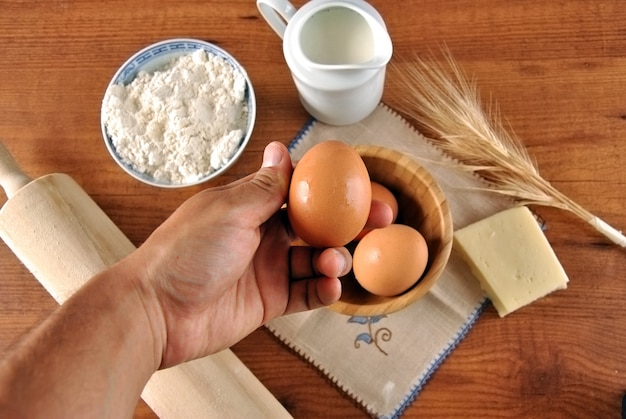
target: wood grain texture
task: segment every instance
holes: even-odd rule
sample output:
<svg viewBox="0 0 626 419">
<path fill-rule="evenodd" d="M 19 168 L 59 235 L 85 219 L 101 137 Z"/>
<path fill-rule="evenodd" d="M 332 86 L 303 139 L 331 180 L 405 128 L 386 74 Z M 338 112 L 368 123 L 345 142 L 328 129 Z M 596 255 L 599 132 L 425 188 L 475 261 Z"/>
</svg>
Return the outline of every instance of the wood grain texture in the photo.
<svg viewBox="0 0 626 419">
<path fill-rule="evenodd" d="M 56 172 L 70 174 L 137 246 L 183 201 L 204 187 L 227 183 L 253 171 L 260 165 L 263 147 L 272 139 L 288 144 L 308 118 L 299 103 L 282 55 L 280 40 L 260 18 L 253 0 L 234 0 L 229 2 L 181 0 L 93 1 L 0 0 L 0 43 L 3 57 L 0 67 L 0 136 L 30 177 Z M 396 56 L 435 51 L 444 43 L 467 72 L 475 77 L 486 101 L 497 100 L 502 114 L 536 159 L 543 176 L 576 201 L 615 227 L 626 229 L 626 80 L 626 10 L 620 0 L 570 1 L 409 0 L 401 2 L 371 0 L 388 25 Z M 626 381 L 626 313 L 624 309 L 626 252 L 609 244 L 586 225 L 567 213 L 541 208 L 536 212 L 548 222 L 546 233 L 571 280 L 566 291 L 550 296 L 501 320 L 490 306 L 405 413 L 405 417 L 457 417 L 618 418 Z M 156 41 L 181 35 L 213 41 L 233 54 L 246 67 L 254 85 L 258 102 L 257 124 L 247 152 L 227 174 L 210 184 L 177 191 L 158 189 L 139 184 L 120 170 L 108 155 L 99 131 L 100 104 L 106 85 L 119 65 L 136 50 Z M 364 417 L 368 416 L 302 360 L 284 348 L 266 330 L 258 330 L 232 349 L 295 417 Z M 4 244 L 0 248 L 0 347 L 4 348 L 57 305 Z M 390 104 L 401 94 L 390 79 L 383 99 Z M 135 412 L 136 419 L 156 417 L 142 402 Z"/>
</svg>

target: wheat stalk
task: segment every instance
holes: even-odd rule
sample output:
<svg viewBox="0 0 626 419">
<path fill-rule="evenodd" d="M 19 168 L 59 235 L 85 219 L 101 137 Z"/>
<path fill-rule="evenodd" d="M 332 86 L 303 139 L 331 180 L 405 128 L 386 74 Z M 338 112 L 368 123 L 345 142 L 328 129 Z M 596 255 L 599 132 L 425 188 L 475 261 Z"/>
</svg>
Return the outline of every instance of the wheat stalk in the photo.
<svg viewBox="0 0 626 419">
<path fill-rule="evenodd" d="M 476 173 L 484 178 L 490 186 L 489 190 L 511 197 L 521 205 L 537 205 L 554 207 L 569 211 L 589 223 L 598 231 L 615 243 L 626 248 L 626 238 L 622 233 L 588 211 L 556 189 L 540 175 L 536 164 L 521 141 L 507 130 L 503 123 L 496 106 L 492 103 L 487 111 L 483 108 L 476 83 L 469 81 L 450 53 L 446 49 L 445 54 L 448 71 L 434 61 L 426 61 L 417 57 L 408 64 L 402 66 L 396 62 L 391 62 L 390 69 L 405 94 L 399 96 L 396 110 L 415 122 L 430 135 L 444 152 L 457 161 L 462 169 Z"/>
</svg>

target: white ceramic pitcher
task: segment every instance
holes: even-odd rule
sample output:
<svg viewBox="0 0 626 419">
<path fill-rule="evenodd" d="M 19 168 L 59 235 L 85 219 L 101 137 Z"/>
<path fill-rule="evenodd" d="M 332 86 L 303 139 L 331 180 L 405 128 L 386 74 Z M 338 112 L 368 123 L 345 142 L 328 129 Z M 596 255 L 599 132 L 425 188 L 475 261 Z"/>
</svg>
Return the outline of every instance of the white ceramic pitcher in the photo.
<svg viewBox="0 0 626 419">
<path fill-rule="evenodd" d="M 271 27 L 283 40 L 283 52 L 304 108 L 319 121 L 332 125 L 345 125 L 358 122 L 370 114 L 380 102 L 383 92 L 386 66 L 392 56 L 392 44 L 382 17 L 370 4 L 363 0 L 311 0 L 298 10 L 287 0 L 257 0 L 257 6 L 261 14 Z"/>
</svg>

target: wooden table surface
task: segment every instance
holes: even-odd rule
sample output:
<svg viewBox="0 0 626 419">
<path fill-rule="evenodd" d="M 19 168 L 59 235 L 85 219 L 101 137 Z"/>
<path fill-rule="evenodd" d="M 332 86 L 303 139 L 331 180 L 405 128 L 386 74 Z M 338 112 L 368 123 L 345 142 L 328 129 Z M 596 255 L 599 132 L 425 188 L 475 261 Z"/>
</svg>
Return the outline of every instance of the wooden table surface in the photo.
<svg viewBox="0 0 626 419">
<path fill-rule="evenodd" d="M 205 187 L 231 182 L 257 169 L 263 148 L 272 139 L 288 144 L 308 118 L 299 103 L 282 54 L 281 42 L 260 16 L 253 0 L 210 1 L 174 0 L 99 1 L 91 0 L 1 0 L 0 5 L 0 137 L 26 172 L 35 177 L 56 171 L 72 175 L 137 246 L 184 200 Z M 523 139 L 544 177 L 573 199 L 618 229 L 626 227 L 626 9 L 620 1 L 596 0 L 546 1 L 430 0 L 390 1 L 372 0 L 389 27 L 396 57 L 438 50 L 444 43 L 467 72 L 475 76 L 485 99 L 493 98 L 517 135 Z M 570 279 L 569 287 L 501 320 L 490 306 L 467 336 L 426 385 L 419 397 L 405 412 L 406 417 L 480 417 L 611 418 L 620 416 L 622 397 L 626 389 L 626 278 L 626 251 L 611 244 L 570 214 L 539 207 L 536 212 L 549 223 L 546 233 Z M 133 53 L 152 42 L 175 37 L 191 37 L 212 41 L 232 53 L 247 68 L 258 97 L 257 124 L 248 149 L 236 165 L 214 183 L 182 190 L 163 190 L 138 183 L 120 170 L 109 156 L 100 134 L 100 104 L 106 85 L 118 67 Z M 366 417 L 365 412 L 318 373 L 261 328 L 232 349 L 296 418 L 333 417 Z M 52 299 L 3 243 L 0 247 L 0 350 L 56 307 Z M 135 418 L 155 417 L 145 404 L 139 401 Z M 384 100 L 391 103 L 404 92 L 388 88 Z"/>
</svg>

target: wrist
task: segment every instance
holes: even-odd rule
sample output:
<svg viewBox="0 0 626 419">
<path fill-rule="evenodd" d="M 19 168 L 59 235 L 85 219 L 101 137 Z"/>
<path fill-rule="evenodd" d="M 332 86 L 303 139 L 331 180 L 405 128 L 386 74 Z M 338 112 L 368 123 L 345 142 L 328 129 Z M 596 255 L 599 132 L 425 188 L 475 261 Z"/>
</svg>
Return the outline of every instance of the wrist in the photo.
<svg viewBox="0 0 626 419">
<path fill-rule="evenodd" d="M 122 294 L 129 300 L 125 303 L 127 311 L 123 316 L 135 324 L 134 330 L 128 330 L 129 337 L 137 336 L 142 337 L 141 346 L 153 372 L 160 368 L 167 337 L 164 319 L 157 293 L 149 278 L 148 265 L 141 256 L 140 252 L 136 251 L 103 273 L 105 281 L 111 280 L 119 282 L 119 289 L 114 293 L 118 295 Z"/>
</svg>

